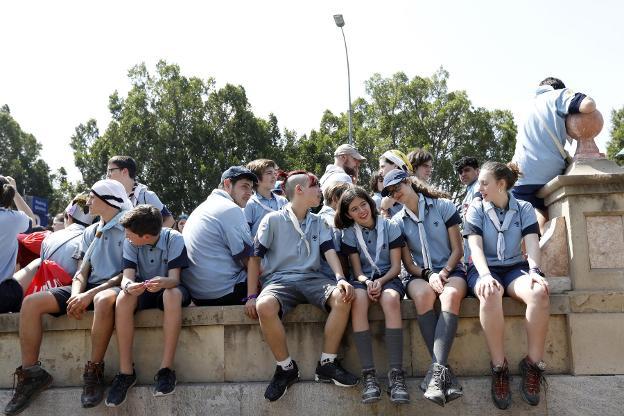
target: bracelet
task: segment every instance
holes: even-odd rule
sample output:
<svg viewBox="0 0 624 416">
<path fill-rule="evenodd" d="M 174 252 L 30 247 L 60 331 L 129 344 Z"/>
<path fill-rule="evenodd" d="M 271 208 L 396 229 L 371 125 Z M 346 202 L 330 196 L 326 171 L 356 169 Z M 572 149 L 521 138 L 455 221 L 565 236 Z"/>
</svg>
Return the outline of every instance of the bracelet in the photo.
<svg viewBox="0 0 624 416">
<path fill-rule="evenodd" d="M 448 266 L 444 266 L 443 270 L 448 271 L 446 272 L 450 273 L 454 270 L 453 269 L 449 269 Z"/>
<path fill-rule="evenodd" d="M 429 280 L 432 274 L 433 274 L 432 270 L 428 268 L 424 268 L 421 272 L 421 278 L 426 281 L 429 282 Z"/>
<path fill-rule="evenodd" d="M 129 281 L 127 282 L 126 283 L 123 288 L 124 293 L 129 295 L 130 293 L 128 291 L 128 286 L 132 283 Z"/>
<path fill-rule="evenodd" d="M 241 302 L 245 303 L 250 300 L 252 299 L 256 299 L 258 296 L 257 294 L 254 294 L 247 296 L 241 299 Z"/>
<path fill-rule="evenodd" d="M 541 277 L 545 277 L 545 275 L 541 270 L 539 267 L 531 267 L 529 271 L 530 273 L 533 272 L 541 276 Z"/>
<path fill-rule="evenodd" d="M 336 282 L 338 282 L 342 280 L 345 280 L 346 282 L 346 278 L 343 276 L 339 276 L 341 277 L 336 278 Z"/>
</svg>

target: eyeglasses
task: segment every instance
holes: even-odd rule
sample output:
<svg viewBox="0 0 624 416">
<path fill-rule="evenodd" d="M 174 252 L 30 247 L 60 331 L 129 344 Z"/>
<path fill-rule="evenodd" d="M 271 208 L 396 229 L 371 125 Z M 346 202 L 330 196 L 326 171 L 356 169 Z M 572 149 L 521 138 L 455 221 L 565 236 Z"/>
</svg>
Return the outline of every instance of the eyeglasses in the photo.
<svg viewBox="0 0 624 416">
<path fill-rule="evenodd" d="M 117 167 L 115 168 L 108 168 L 107 170 L 107 174 L 111 174 L 111 173 L 116 170 L 120 170 L 122 169 Z"/>
</svg>

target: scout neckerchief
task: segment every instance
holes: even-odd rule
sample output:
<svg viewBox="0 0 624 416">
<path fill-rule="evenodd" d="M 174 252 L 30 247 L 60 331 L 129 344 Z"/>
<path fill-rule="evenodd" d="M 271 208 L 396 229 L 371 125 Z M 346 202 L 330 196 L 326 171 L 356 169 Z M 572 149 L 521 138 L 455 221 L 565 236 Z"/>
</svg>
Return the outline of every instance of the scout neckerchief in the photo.
<svg viewBox="0 0 624 416">
<path fill-rule="evenodd" d="M 502 226 L 497 215 L 495 211 L 495 206 L 490 202 L 483 201 L 483 208 L 486 213 L 494 226 L 498 233 L 497 242 L 497 254 L 498 260 L 502 261 L 504 260 L 505 246 L 504 231 L 508 230 L 514 215 L 517 211 L 511 207 L 506 211 Z"/>
<path fill-rule="evenodd" d="M 256 193 L 252 195 L 251 199 L 258 204 L 262 208 L 266 211 L 268 212 L 272 212 L 276 211 L 276 210 L 265 204 L 261 202 L 257 195 L 259 195 Z M 280 210 L 286 203 L 284 201 L 272 194 L 273 198 L 274 196 L 276 201 L 277 206 L 277 210 Z"/>
<path fill-rule="evenodd" d="M 306 236 L 304 232 L 301 228 L 299 221 L 292 208 L 292 204 L 288 203 L 284 208 L 288 214 L 291 221 L 295 229 L 300 236 L 302 240 L 298 243 L 301 244 L 301 241 L 305 242 L 306 247 L 308 256 L 310 255 L 310 244 L 306 238 Z M 307 219 L 307 214 L 306 217 Z"/>
<path fill-rule="evenodd" d="M 358 224 L 354 222 L 354 228 L 357 240 L 363 253 L 368 261 L 372 267 L 371 276 L 371 280 L 376 270 L 379 275 L 382 273 L 376 263 L 379 261 L 380 254 L 382 250 L 384 238 L 384 230 L 383 219 L 379 216 L 377 217 L 376 230 L 377 235 L 376 248 L 375 259 L 374 262 L 368 250 L 362 234 L 362 227 Z"/>
<path fill-rule="evenodd" d="M 138 198 L 141 192 L 145 190 L 147 190 L 147 186 L 144 185 L 137 182 L 135 182 L 132 189 L 131 193 L 128 196 L 128 198 L 132 204 L 134 206 L 138 205 Z"/>
<path fill-rule="evenodd" d="M 405 205 L 404 204 L 404 208 L 409 217 L 417 224 L 418 228 L 420 241 L 421 245 L 421 249 L 423 261 L 423 268 L 432 269 L 432 264 L 428 245 L 426 232 L 424 226 L 423 221 L 425 213 L 425 209 L 426 201 L 422 195 L 420 195 L 418 204 L 419 208 L 419 214 L 418 216 Z"/>
</svg>

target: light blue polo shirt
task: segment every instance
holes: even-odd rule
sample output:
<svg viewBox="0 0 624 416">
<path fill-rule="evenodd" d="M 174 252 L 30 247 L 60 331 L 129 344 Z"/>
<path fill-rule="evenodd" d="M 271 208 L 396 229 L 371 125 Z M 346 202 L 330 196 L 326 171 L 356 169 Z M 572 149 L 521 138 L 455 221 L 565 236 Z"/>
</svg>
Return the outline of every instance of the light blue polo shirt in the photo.
<svg viewBox="0 0 624 416">
<path fill-rule="evenodd" d="M 252 237 L 256 235 L 258 228 L 260 222 L 265 215 L 272 211 L 266 209 L 260 204 L 262 204 L 274 211 L 278 210 L 288 203 L 288 200 L 284 197 L 271 192 L 272 197 L 268 199 L 256 192 L 253 197 L 249 199 L 244 209 L 245 216 L 250 228 Z"/>
<path fill-rule="evenodd" d="M 331 184 L 338 183 L 352 183 L 352 178 L 345 172 L 343 168 L 332 164 L 326 166 L 326 169 L 319 181 L 320 186 L 323 193 Z"/>
<path fill-rule="evenodd" d="M 376 207 L 378 211 L 381 209 L 381 203 L 383 198 L 380 192 L 375 192 L 372 197 L 372 198 L 375 203 Z"/>
<path fill-rule="evenodd" d="M 0 282 L 12 276 L 15 272 L 18 250 L 17 234 L 23 233 L 27 232 L 31 225 L 31 219 L 23 212 L 4 208 L 0 208 Z"/>
<path fill-rule="evenodd" d="M 123 244 L 125 240 L 125 230 L 122 225 L 117 224 L 112 227 L 104 231 L 101 237 L 101 241 L 97 242 L 90 258 L 91 266 L 91 271 L 88 280 L 88 284 L 98 285 L 123 272 Z M 80 246 L 81 258 L 83 257 L 91 243 L 95 241 L 95 237 L 99 222 L 86 228 L 82 236 L 82 240 Z"/>
<path fill-rule="evenodd" d="M 391 219 L 393 217 L 403 209 L 403 205 L 397 202 L 395 202 L 388 210 Z"/>
<path fill-rule="evenodd" d="M 140 246 L 136 246 L 127 239 L 124 243 L 123 254 L 123 269 L 131 268 L 136 270 L 136 277 L 135 281 L 140 282 L 148 280 L 155 277 L 168 277 L 168 270 L 179 268 L 183 269 L 188 267 L 188 260 L 184 240 L 181 234 L 177 231 L 167 228 L 162 228 L 158 240 L 154 246 L 148 244 Z"/>
<path fill-rule="evenodd" d="M 542 116 L 548 127 L 563 147 L 568 137 L 565 126 L 565 118 L 569 111 L 570 105 L 575 95 L 574 91 L 568 88 L 555 90 L 550 86 L 540 86 L 537 90 L 533 105 L 528 111 L 528 116 L 518 131 L 516 139 L 516 146 L 513 160 L 518 163 L 522 176 L 517 180 L 517 185 L 540 185 L 545 184 L 558 175 L 563 174 L 565 167 L 565 162 L 542 122 Z"/>
<path fill-rule="evenodd" d="M 66 228 L 49 234 L 43 241 L 41 247 L 41 259 L 53 261 L 61 267 L 65 272 L 71 276 L 75 275 L 78 269 L 78 262 L 81 257 L 81 246 L 82 236 L 85 231 L 85 226 L 74 223 Z"/>
<path fill-rule="evenodd" d="M 232 293 L 236 284 L 246 281 L 247 275 L 243 260 L 252 254 L 253 244 L 249 227 L 242 209 L 234 203 L 230 196 L 223 190 L 215 189 L 206 200 L 191 213 L 183 230 L 183 234 L 189 262 L 189 267 L 182 272 L 183 285 L 188 288 L 193 298 L 198 299 L 217 299 Z"/>
<path fill-rule="evenodd" d="M 475 195 L 479 195 L 479 183 L 477 178 L 473 183 L 467 186 L 466 193 L 462 203 L 461 210 L 461 216 L 464 221 L 467 210 L 475 196 Z M 468 263 L 470 256 L 470 252 L 469 245 L 467 239 L 464 239 L 464 262 Z"/>
<path fill-rule="evenodd" d="M 483 248 L 486 259 L 489 266 L 509 266 L 525 261 L 521 248 L 522 237 L 532 233 L 539 234 L 539 228 L 535 212 L 531 204 L 525 201 L 517 200 L 509 193 L 508 209 L 503 209 L 494 208 L 500 222 L 504 221 L 505 213 L 509 209 L 516 210 L 508 229 L 503 232 L 505 243 L 504 260 L 499 260 L 497 256 L 497 244 L 498 232 L 485 210 L 491 203 L 483 201 L 479 198 L 474 199 L 467 212 L 464 227 L 464 236 L 479 235 L 483 237 Z"/>
<path fill-rule="evenodd" d="M 340 254 L 341 248 L 341 240 L 342 234 L 341 230 L 336 228 L 334 224 L 335 214 L 335 210 L 327 205 L 323 205 L 323 206 L 317 215 L 319 215 L 325 222 L 331 231 L 332 233 L 332 239 L 336 252 Z M 322 274 L 330 278 L 335 278 L 335 273 L 331 269 L 325 258 L 321 258 L 321 270 Z"/>
<path fill-rule="evenodd" d="M 147 204 L 152 206 L 160 210 L 162 216 L 165 217 L 172 216 L 171 212 L 168 209 L 160 200 L 156 193 L 146 188 L 142 187 L 139 191 L 138 195 L 136 196 L 136 200 L 134 206 L 142 204 Z"/>
<path fill-rule="evenodd" d="M 390 250 L 394 248 L 399 248 L 405 246 L 400 227 L 394 221 L 378 216 L 377 222 L 382 221 L 383 243 L 380 255 L 376 264 L 380 271 L 380 276 L 383 276 L 391 267 Z M 362 248 L 357 241 L 354 225 L 343 230 L 342 235 L 342 252 L 346 255 L 357 252 L 359 254 L 363 275 L 370 276 L 373 272 L 377 274 L 363 252 Z M 369 229 L 363 227 L 362 232 L 363 238 L 370 256 L 374 262 L 377 252 L 377 228 Z"/>
<path fill-rule="evenodd" d="M 266 215 L 261 222 L 255 239 L 254 256 L 263 258 L 261 280 L 262 284 L 279 281 L 295 281 L 311 277 L 321 277 L 321 256 L 330 249 L 334 249 L 332 232 L 323 219 L 309 211 L 300 226 L 310 247 L 310 253 L 307 252 L 306 245 L 299 234 L 295 229 L 286 210 L 281 210 Z"/>
<path fill-rule="evenodd" d="M 448 228 L 462 223 L 461 218 L 455 206 L 450 200 L 443 198 L 436 199 L 426 197 L 419 193 L 419 204 L 425 204 L 423 223 L 427 236 L 427 240 L 432 267 L 437 272 L 445 267 L 452 251 L 448 232 Z M 405 209 L 392 218 L 399 226 L 406 240 L 414 261 L 418 266 L 423 267 L 422 247 L 417 223 L 411 218 Z"/>
</svg>

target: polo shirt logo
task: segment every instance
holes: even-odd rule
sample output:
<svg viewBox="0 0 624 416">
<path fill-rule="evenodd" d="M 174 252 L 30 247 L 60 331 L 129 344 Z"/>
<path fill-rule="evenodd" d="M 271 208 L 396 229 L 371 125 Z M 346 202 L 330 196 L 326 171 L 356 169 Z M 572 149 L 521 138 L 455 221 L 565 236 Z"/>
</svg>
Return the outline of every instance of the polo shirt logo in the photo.
<svg viewBox="0 0 624 416">
<path fill-rule="evenodd" d="M 438 221 L 435 221 L 433 222 L 434 226 L 438 227 L 439 223 Z"/>
<path fill-rule="evenodd" d="M 317 239 L 317 235 L 313 235 L 312 237 L 313 241 L 316 241 Z"/>
<path fill-rule="evenodd" d="M 517 221 L 513 224 L 517 227 L 520 227 L 520 225 L 519 221 Z"/>
<path fill-rule="evenodd" d="M 387 248 L 387 244 L 384 243 L 382 246 L 382 249 L 386 249 Z"/>
</svg>

